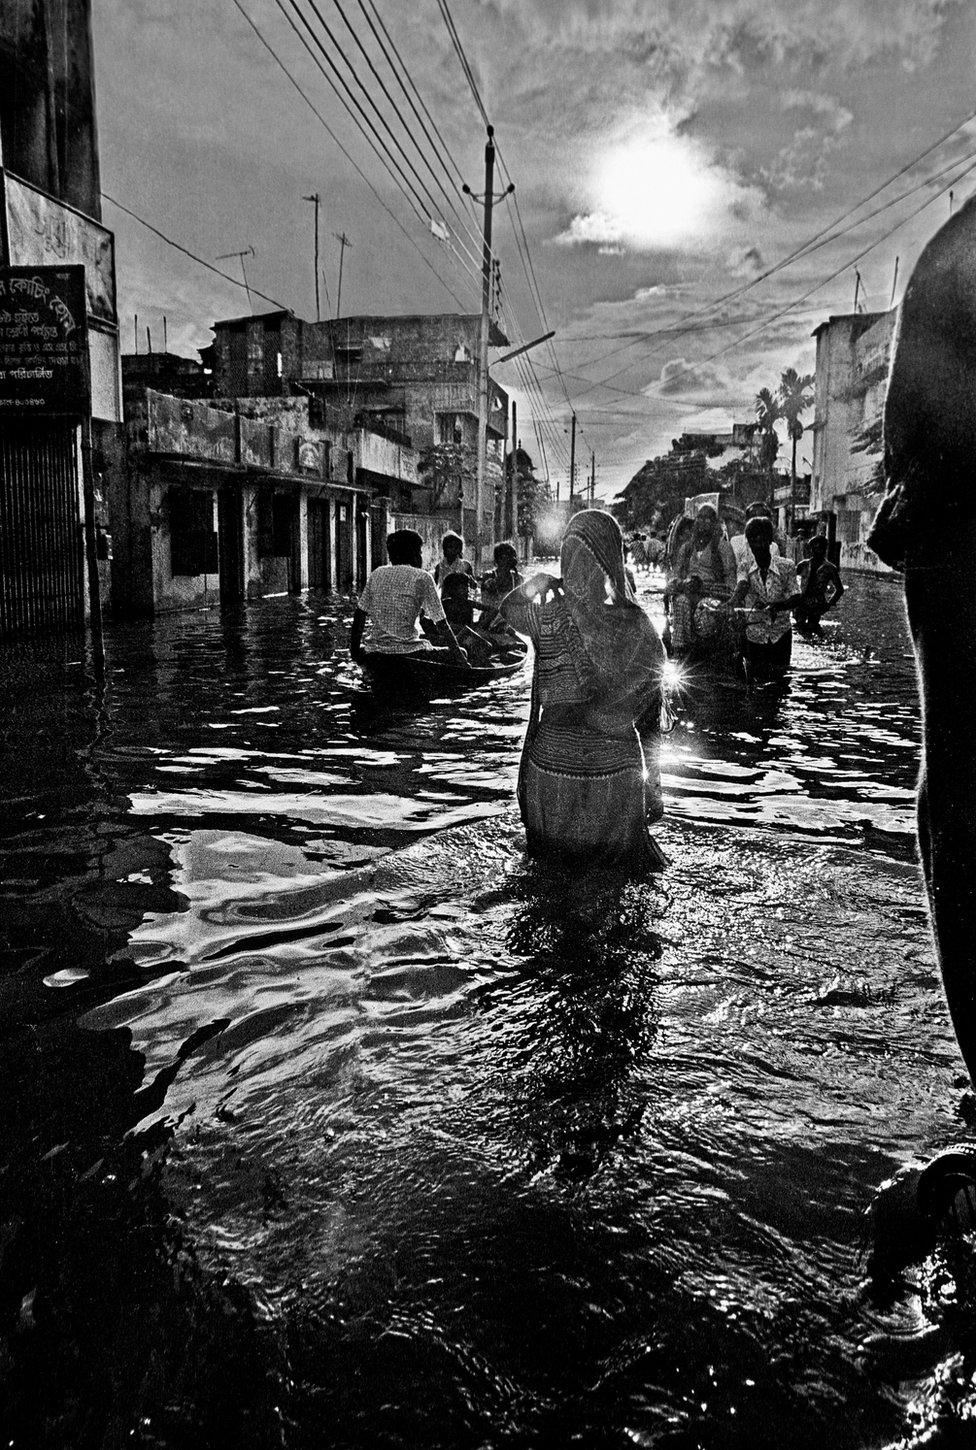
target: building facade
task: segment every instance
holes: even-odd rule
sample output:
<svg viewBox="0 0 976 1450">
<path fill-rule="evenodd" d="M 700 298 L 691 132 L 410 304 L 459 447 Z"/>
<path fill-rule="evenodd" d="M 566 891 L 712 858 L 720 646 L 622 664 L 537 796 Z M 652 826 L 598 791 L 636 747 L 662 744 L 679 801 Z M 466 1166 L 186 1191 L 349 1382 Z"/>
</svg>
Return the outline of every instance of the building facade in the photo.
<svg viewBox="0 0 976 1450">
<path fill-rule="evenodd" d="M 822 520 L 832 543 L 838 544 L 840 565 L 860 571 L 890 573 L 866 542 L 882 488 L 882 415 L 895 327 L 896 311 L 834 315 L 816 329 L 815 411 L 810 514 Z"/>
<path fill-rule="evenodd" d="M 233 610 L 246 600 L 313 589 L 343 597 L 359 593 L 372 567 L 382 561 L 393 494 L 411 488 L 416 478 L 415 452 L 363 428 L 346 429 L 340 421 L 311 415 L 307 397 L 212 399 L 180 398 L 148 388 L 132 400 L 127 426 L 129 467 L 123 484 L 113 498 L 115 598 L 125 612 L 149 614 L 218 606 Z"/>
<path fill-rule="evenodd" d="M 0 268 L 30 269 L 34 300 L 22 303 L 5 335 L 0 375 L 0 635 L 82 625 L 88 604 L 108 595 L 111 544 L 105 500 L 112 472 L 122 467 L 121 400 L 113 234 L 102 225 L 89 0 L 5 0 L 0 9 Z M 41 357 L 51 325 L 36 302 L 72 267 L 84 268 L 84 295 L 75 335 L 85 334 L 87 359 L 86 397 L 61 404 L 56 396 L 23 398 L 15 384 L 25 371 L 10 361 L 37 337 L 35 376 L 51 375 L 50 358 Z M 52 357 L 58 348 L 71 346 L 65 339 L 50 345 Z"/>
<path fill-rule="evenodd" d="M 478 315 L 458 314 L 348 317 L 310 324 L 283 311 L 216 322 L 210 360 L 216 393 L 232 397 L 302 394 L 367 431 L 417 451 L 418 469 L 416 484 L 393 500 L 403 514 L 439 516 L 443 523 L 473 533 L 478 423 Z M 506 391 L 489 380 L 483 537 L 492 536 L 496 493 L 502 488 L 509 401 Z M 489 341 L 494 348 L 507 346 L 507 338 L 493 324 Z"/>
</svg>

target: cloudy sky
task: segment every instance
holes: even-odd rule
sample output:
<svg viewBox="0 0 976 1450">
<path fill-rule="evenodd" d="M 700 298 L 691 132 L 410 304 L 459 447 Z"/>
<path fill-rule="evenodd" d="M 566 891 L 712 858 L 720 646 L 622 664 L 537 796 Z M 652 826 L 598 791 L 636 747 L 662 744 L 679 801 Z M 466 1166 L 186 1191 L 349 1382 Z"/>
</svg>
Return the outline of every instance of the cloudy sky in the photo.
<svg viewBox="0 0 976 1450">
<path fill-rule="evenodd" d="M 867 307 L 888 307 L 898 258 L 898 294 L 924 241 L 976 184 L 976 8 L 964 0 L 449 0 L 451 13 L 516 191 L 537 283 L 556 343 L 533 352 L 534 380 L 508 364 L 497 372 L 520 404 L 520 433 L 539 463 L 538 422 L 551 474 L 566 477 L 569 404 L 579 415 L 581 457 L 597 453 L 598 491 L 609 497 L 680 431 L 751 417 L 754 393 L 790 365 L 813 370 L 812 330 L 827 314 L 852 310 L 857 266 Z M 323 314 L 335 306 L 339 231 L 350 237 L 343 275 L 342 313 L 477 309 L 480 302 L 457 171 L 480 191 L 485 128 L 435 0 L 93 0 L 103 190 L 204 259 L 252 247 L 246 263 L 253 287 L 307 317 L 315 314 L 310 192 L 322 194 Z M 107 201 L 104 219 L 115 231 L 125 348 L 131 350 L 134 313 L 160 347 L 165 313 L 171 348 L 189 353 L 209 340 L 211 321 L 247 311 L 246 294 L 170 248 Z M 516 239 L 513 208 L 497 208 L 495 241 L 508 311 L 526 339 L 543 331 Z M 394 157 L 385 168 L 328 86 L 330 58 Z M 382 21 L 431 117 L 425 138 L 369 26 L 383 39 Z M 388 131 L 342 63 L 343 51 L 379 105 Z M 410 137 L 381 92 L 381 79 L 410 127 Z M 239 262 L 215 263 L 239 276 Z"/>
</svg>

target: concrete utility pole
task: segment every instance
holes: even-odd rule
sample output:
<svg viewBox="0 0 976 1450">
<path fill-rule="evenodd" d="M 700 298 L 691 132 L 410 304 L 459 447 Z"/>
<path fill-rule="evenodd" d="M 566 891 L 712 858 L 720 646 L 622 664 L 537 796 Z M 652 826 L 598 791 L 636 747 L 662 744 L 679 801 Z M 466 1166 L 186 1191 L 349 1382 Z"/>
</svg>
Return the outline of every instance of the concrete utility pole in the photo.
<svg viewBox="0 0 976 1450">
<path fill-rule="evenodd" d="M 477 377 L 478 399 L 478 425 L 475 494 L 475 534 L 471 542 L 476 568 L 480 567 L 483 527 L 483 505 L 485 486 L 489 388 L 488 363 L 492 291 L 492 215 L 495 196 L 493 191 L 495 154 L 493 126 L 488 125 L 485 152 L 483 211 L 482 302 L 480 325 Z M 478 199 L 465 184 L 464 192 Z M 511 183 L 502 196 L 515 189 Z"/>
<path fill-rule="evenodd" d="M 596 478 L 595 455 L 595 451 L 591 451 L 591 471 L 589 487 L 589 502 L 592 508 L 595 501 L 595 486 Z"/>
<path fill-rule="evenodd" d="M 337 319 L 341 314 L 341 298 L 343 267 L 344 252 L 347 247 L 352 248 L 350 240 L 343 231 L 341 234 L 334 234 L 340 245 L 340 252 L 338 277 L 336 313 Z"/>
<path fill-rule="evenodd" d="M 575 412 L 572 414 L 571 427 L 570 477 L 570 508 L 572 505 L 575 493 L 576 471 L 576 442 L 577 420 Z"/>
<path fill-rule="evenodd" d="M 510 507 L 507 512 L 510 523 L 512 535 L 517 547 L 519 503 L 518 498 L 518 482 L 517 407 L 514 399 L 511 404 L 511 429 L 512 447 L 510 465 Z"/>
<path fill-rule="evenodd" d="M 321 198 L 319 192 L 304 196 L 303 200 L 314 204 L 314 264 L 316 321 L 321 321 L 320 300 L 319 261 L 319 218 Z"/>
</svg>

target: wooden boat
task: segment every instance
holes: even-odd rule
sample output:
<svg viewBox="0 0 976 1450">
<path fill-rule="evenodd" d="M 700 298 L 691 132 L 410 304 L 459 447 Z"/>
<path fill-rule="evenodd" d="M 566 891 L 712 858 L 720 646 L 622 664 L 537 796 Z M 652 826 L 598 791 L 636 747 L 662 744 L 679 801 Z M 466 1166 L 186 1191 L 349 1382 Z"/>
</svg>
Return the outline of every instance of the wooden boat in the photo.
<svg viewBox="0 0 976 1450">
<path fill-rule="evenodd" d="M 521 670 L 527 655 L 513 651 L 486 667 L 466 667 L 429 656 L 426 651 L 403 655 L 364 654 L 359 663 L 373 689 L 391 693 L 410 692 L 435 693 L 441 691 L 466 691 L 476 689 L 496 680 L 513 676 Z"/>
</svg>

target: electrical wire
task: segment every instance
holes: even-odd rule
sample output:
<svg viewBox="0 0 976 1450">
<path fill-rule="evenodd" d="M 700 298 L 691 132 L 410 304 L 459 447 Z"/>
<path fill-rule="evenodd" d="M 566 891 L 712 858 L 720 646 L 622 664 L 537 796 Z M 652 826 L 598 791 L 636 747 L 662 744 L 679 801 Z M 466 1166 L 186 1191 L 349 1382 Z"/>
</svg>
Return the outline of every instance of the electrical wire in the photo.
<svg viewBox="0 0 976 1450">
<path fill-rule="evenodd" d="M 433 195 L 368 88 L 323 15 L 316 0 L 305 0 L 357 86 L 386 132 L 409 174 L 406 183 L 422 210 L 427 210 L 429 226 L 441 220 L 442 207 Z M 348 83 L 295 0 L 289 0 L 289 4 L 305 25 L 352 104 L 371 133 L 396 166 L 388 146 L 351 90 Z M 332 0 L 367 62 L 374 77 L 389 101 L 389 93 L 356 32 L 349 22 L 339 0 Z M 471 265 L 461 263 L 476 277 L 479 259 L 459 237 L 460 244 L 467 254 Z M 437 176 L 418 147 L 418 153 L 438 183 Z M 426 200 L 426 207 L 411 181 L 411 177 Z M 476 239 L 475 244 L 480 253 L 480 242 Z"/>
<path fill-rule="evenodd" d="M 275 299 L 217 267 L 168 235 L 107 192 L 100 191 L 101 197 L 168 245 L 224 280 L 271 304 L 277 310 L 291 314 L 293 310 Z"/>
<path fill-rule="evenodd" d="M 458 212 L 455 195 L 434 167 L 415 137 L 411 136 L 411 129 L 383 79 L 377 70 L 363 42 L 350 21 L 341 0 L 332 0 L 345 25 L 406 135 L 412 140 L 415 150 L 443 195 L 449 209 L 462 229 L 470 230 L 470 223 Z M 374 37 L 395 78 L 399 81 L 399 75 L 363 4 L 363 0 L 357 0 Z M 431 145 L 442 171 L 447 172 L 443 159 L 437 152 L 416 109 L 412 104 L 409 94 L 400 82 L 401 87 Z M 470 233 L 480 251 L 480 240 L 474 233 Z"/>
<path fill-rule="evenodd" d="M 295 0 L 289 2 L 319 50 L 349 95 L 349 100 L 331 75 L 327 72 L 307 39 L 285 7 L 283 0 L 274 0 L 277 6 L 311 58 L 378 159 L 425 229 L 429 229 L 432 219 L 428 209 L 412 187 L 400 176 L 396 164 L 364 111 L 352 95 L 347 84 L 307 18 L 298 7 Z M 452 251 L 456 261 L 469 273 L 475 282 L 479 280 L 470 265 Z"/>
<path fill-rule="evenodd" d="M 328 135 L 387 214 L 417 252 L 424 263 L 462 310 L 466 305 L 436 268 L 420 247 L 342 142 L 298 81 L 286 66 L 239 0 L 232 0 L 235 5 L 263 46 L 316 117 Z"/>
</svg>

